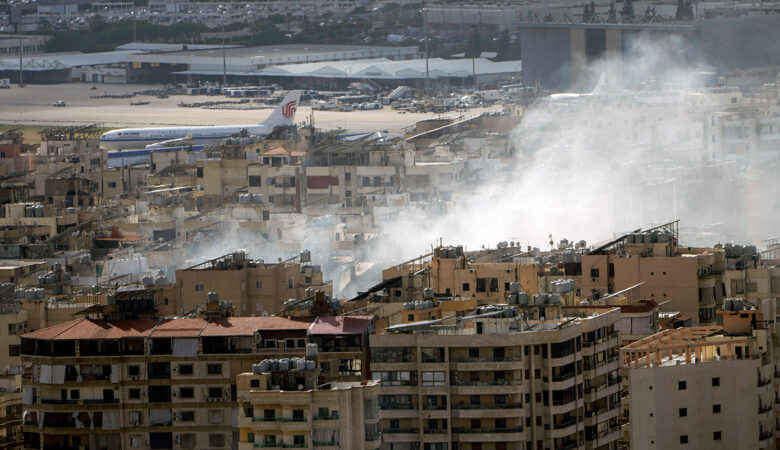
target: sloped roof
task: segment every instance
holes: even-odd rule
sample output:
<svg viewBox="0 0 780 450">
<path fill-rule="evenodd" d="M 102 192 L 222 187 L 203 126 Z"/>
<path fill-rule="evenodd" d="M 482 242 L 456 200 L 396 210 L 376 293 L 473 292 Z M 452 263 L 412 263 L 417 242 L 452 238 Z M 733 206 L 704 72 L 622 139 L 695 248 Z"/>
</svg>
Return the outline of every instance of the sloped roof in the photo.
<svg viewBox="0 0 780 450">
<path fill-rule="evenodd" d="M 308 332 L 309 335 L 347 335 L 362 334 L 367 331 L 373 319 L 371 316 L 319 316 L 311 325 Z"/>
</svg>

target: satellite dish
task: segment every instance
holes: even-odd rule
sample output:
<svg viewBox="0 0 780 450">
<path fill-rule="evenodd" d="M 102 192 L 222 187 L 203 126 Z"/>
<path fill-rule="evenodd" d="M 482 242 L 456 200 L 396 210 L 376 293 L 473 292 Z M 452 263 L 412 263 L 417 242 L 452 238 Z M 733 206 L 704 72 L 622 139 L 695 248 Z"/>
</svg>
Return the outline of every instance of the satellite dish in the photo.
<svg viewBox="0 0 780 450">
<path fill-rule="evenodd" d="M 301 384 L 298 385 L 298 390 L 302 391 L 303 389 L 304 391 L 304 386 Z"/>
</svg>

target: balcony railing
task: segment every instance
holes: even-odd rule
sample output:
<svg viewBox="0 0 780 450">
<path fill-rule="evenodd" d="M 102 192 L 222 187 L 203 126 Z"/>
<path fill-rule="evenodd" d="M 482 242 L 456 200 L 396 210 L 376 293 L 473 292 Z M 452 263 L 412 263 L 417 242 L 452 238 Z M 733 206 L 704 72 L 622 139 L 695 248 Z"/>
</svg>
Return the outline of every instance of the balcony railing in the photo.
<svg viewBox="0 0 780 450">
<path fill-rule="evenodd" d="M 423 408 L 425 410 L 446 410 L 448 406 L 444 405 L 424 405 Z"/>
<path fill-rule="evenodd" d="M 424 434 L 447 434 L 449 430 L 445 429 L 438 429 L 426 428 L 423 430 Z"/>
<path fill-rule="evenodd" d="M 380 404 L 379 406 L 381 410 L 416 410 L 418 409 L 416 405 L 406 404 Z"/>
<path fill-rule="evenodd" d="M 313 445 L 316 447 L 321 446 L 333 446 L 340 447 L 340 443 L 337 441 L 331 441 L 325 442 L 317 441 L 313 441 Z"/>
<path fill-rule="evenodd" d="M 521 384 L 521 380 L 515 380 L 517 381 L 509 380 L 502 380 L 482 381 L 461 380 L 451 383 L 452 386 L 496 386 L 517 385 Z"/>
<path fill-rule="evenodd" d="M 555 374 L 552 378 L 552 382 L 559 382 L 567 380 L 574 377 L 577 373 L 573 371 L 568 373 L 555 376 Z"/>
<path fill-rule="evenodd" d="M 771 411 L 773 409 L 773 405 L 769 404 L 771 405 L 762 406 L 762 405 L 759 406 L 758 413 L 761 414 Z"/>
<path fill-rule="evenodd" d="M 763 379 L 759 378 L 758 383 L 758 387 L 762 387 L 767 385 L 771 383 L 772 382 L 771 378 L 765 379 Z"/>
<path fill-rule="evenodd" d="M 451 360 L 452 362 L 465 363 L 471 363 L 494 362 L 512 362 L 521 361 L 521 357 L 517 356 L 505 356 L 501 357 L 487 357 L 483 358 L 475 357 L 474 358 L 468 357 L 459 357 Z"/>
<path fill-rule="evenodd" d="M 553 427 L 555 429 L 561 429 L 566 428 L 577 423 L 577 422 L 576 418 L 571 418 L 557 424 L 554 424 Z"/>
<path fill-rule="evenodd" d="M 419 432 L 419 428 L 392 428 L 390 429 L 383 429 L 383 433 L 396 434 L 418 434 Z"/>
<path fill-rule="evenodd" d="M 451 409 L 468 410 L 491 409 L 511 409 L 522 408 L 523 404 L 521 403 L 513 403 L 509 404 L 464 404 L 454 405 Z"/>
<path fill-rule="evenodd" d="M 340 416 L 336 415 L 321 415 L 323 416 L 318 415 L 313 417 L 313 420 L 338 420 Z"/>
<path fill-rule="evenodd" d="M 509 428 L 453 428 L 453 433 L 479 434 L 496 433 L 514 433 L 523 431 L 523 427 L 513 427 Z"/>
<path fill-rule="evenodd" d="M 115 399 L 86 399 L 81 401 L 85 404 L 106 404 L 119 403 L 119 399 L 113 398 Z"/>
</svg>

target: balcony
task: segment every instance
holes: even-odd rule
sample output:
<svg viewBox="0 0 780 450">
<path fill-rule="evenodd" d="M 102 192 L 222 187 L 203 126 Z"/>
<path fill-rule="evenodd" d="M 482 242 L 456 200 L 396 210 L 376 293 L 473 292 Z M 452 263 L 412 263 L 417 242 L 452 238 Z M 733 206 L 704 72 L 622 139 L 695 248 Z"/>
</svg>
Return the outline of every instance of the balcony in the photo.
<svg viewBox="0 0 780 450">
<path fill-rule="evenodd" d="M 466 371 L 483 371 L 506 370 L 517 370 L 523 367 L 522 361 L 520 357 L 509 356 L 505 357 L 481 358 L 458 358 L 450 362 L 453 370 Z"/>
<path fill-rule="evenodd" d="M 332 415 L 315 416 L 314 415 L 313 420 L 318 421 L 339 420 L 339 416 L 331 414 Z M 302 420 L 305 421 L 305 420 L 306 419 Z"/>
<path fill-rule="evenodd" d="M 393 428 L 389 429 L 383 429 L 383 433 L 386 434 L 419 434 L 419 428 Z"/>
<path fill-rule="evenodd" d="M 449 430 L 445 429 L 431 429 L 427 428 L 423 431 L 425 435 L 430 434 L 447 434 Z"/>
<path fill-rule="evenodd" d="M 252 353 L 260 355 L 279 355 L 286 354 L 297 355 L 305 353 L 305 348 L 300 348 L 296 347 L 294 348 L 261 348 L 257 349 Z"/>
<path fill-rule="evenodd" d="M 453 438 L 463 442 L 494 442 L 517 441 L 524 440 L 523 427 L 512 427 L 510 428 L 453 428 L 453 434 L 458 434 L 458 436 Z"/>
<path fill-rule="evenodd" d="M 513 427 L 511 428 L 453 428 L 453 433 L 464 434 L 481 434 L 504 433 L 515 433 L 523 431 L 523 427 Z"/>
</svg>

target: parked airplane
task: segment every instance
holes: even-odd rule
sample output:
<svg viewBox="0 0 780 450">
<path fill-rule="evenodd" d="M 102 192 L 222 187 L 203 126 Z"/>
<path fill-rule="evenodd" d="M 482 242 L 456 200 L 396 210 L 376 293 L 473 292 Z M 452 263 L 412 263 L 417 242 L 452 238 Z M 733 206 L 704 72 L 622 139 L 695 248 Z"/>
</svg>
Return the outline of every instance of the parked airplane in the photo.
<svg viewBox="0 0 780 450">
<path fill-rule="evenodd" d="M 268 118 L 259 124 L 230 126 L 202 126 L 182 127 L 134 128 L 112 130 L 100 136 L 100 142 L 103 147 L 116 150 L 145 148 L 147 146 L 175 140 L 187 140 L 199 144 L 217 144 L 226 138 L 240 134 L 244 130 L 251 135 L 266 136 L 279 126 L 292 125 L 302 91 L 297 90 L 290 92 Z"/>
<path fill-rule="evenodd" d="M 549 98 L 551 100 L 563 100 L 572 99 L 597 95 L 602 95 L 606 93 L 606 73 L 601 73 L 601 74 L 592 92 L 588 93 L 559 93 L 550 95 Z"/>
</svg>

